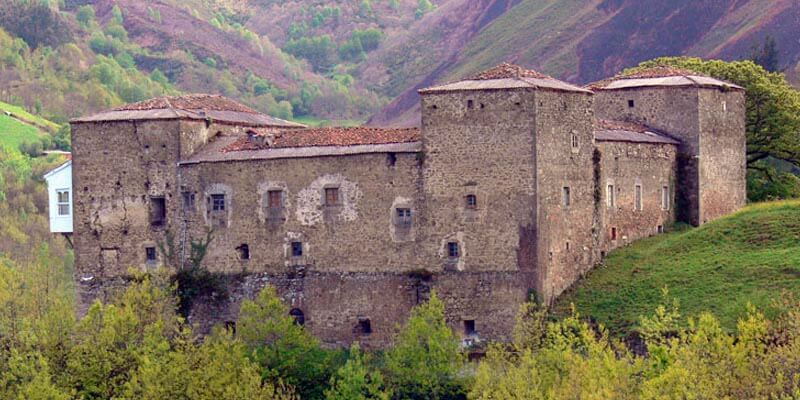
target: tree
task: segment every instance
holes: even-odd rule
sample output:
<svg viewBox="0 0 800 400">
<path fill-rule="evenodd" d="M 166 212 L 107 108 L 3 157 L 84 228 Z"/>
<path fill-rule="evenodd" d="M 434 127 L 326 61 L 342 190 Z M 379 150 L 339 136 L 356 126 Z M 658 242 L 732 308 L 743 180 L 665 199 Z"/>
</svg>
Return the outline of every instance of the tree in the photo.
<svg viewBox="0 0 800 400">
<path fill-rule="evenodd" d="M 345 364 L 336 373 L 330 380 L 330 388 L 324 392 L 326 400 L 387 400 L 391 397 L 391 393 L 384 391 L 383 384 L 383 379 L 380 373 L 376 371 L 370 371 L 366 364 L 365 356 L 361 351 L 357 342 L 352 344 L 350 351 L 350 357 Z"/>
<path fill-rule="evenodd" d="M 96 18 L 96 14 L 95 10 L 93 6 L 89 4 L 78 7 L 76 14 L 76 18 L 83 28 L 89 28 Z"/>
<path fill-rule="evenodd" d="M 446 398 L 458 397 L 464 389 L 458 378 L 459 373 L 464 365 L 465 358 L 460 348 L 460 344 L 452 331 L 446 324 L 444 314 L 444 305 L 433 290 L 428 302 L 415 307 L 412 311 L 409 319 L 397 335 L 394 345 L 386 355 L 386 365 L 387 377 L 396 399 L 417 398 Z"/>
<path fill-rule="evenodd" d="M 420 19 L 426 14 L 434 10 L 435 10 L 436 6 L 428 0 L 418 0 L 418 5 L 415 11 L 415 18 Z"/>
<path fill-rule="evenodd" d="M 780 72 L 780 57 L 776 41 L 773 36 L 767 35 L 761 47 L 758 46 L 754 46 L 751 52 L 750 60 L 761 66 L 768 71 L 773 72 Z"/>
<path fill-rule="evenodd" d="M 330 356 L 320 348 L 318 340 L 310 334 L 291 317 L 287 308 L 279 299 L 273 287 L 267 285 L 254 300 L 246 300 L 242 302 L 235 335 L 242 341 L 257 364 L 261 366 L 264 379 L 270 382 L 280 380 L 296 388 L 301 398 L 308 399 L 321 398 L 324 388 L 324 383 L 328 381 L 330 374 Z"/>
<path fill-rule="evenodd" d="M 751 169 L 759 169 L 757 162 L 770 158 L 786 161 L 796 166 L 800 166 L 800 93 L 788 84 L 783 74 L 770 72 L 750 61 L 740 61 L 728 62 L 717 60 L 704 60 L 697 58 L 675 57 L 666 57 L 645 62 L 625 73 L 655 66 L 664 65 L 688 69 L 739 85 L 746 89 L 747 166 Z"/>
</svg>

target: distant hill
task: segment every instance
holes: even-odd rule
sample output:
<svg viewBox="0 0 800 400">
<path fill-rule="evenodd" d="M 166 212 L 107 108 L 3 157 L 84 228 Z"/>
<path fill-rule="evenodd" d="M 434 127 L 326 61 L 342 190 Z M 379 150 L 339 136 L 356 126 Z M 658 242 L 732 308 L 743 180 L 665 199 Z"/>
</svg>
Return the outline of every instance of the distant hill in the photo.
<svg viewBox="0 0 800 400">
<path fill-rule="evenodd" d="M 555 309 L 568 314 L 570 305 L 574 304 L 581 315 L 592 318 L 608 327 L 612 332 L 625 333 L 636 326 L 640 315 L 651 315 L 656 306 L 664 302 L 661 291 L 665 286 L 669 291 L 669 297 L 679 300 L 681 313 L 685 316 L 693 316 L 702 311 L 709 311 L 719 318 L 724 328 L 733 332 L 738 318 L 744 315 L 748 303 L 770 313 L 773 308 L 771 303 L 782 298 L 784 292 L 800 295 L 800 201 L 753 204 L 740 212 L 697 228 L 680 230 L 651 238 L 611 252 L 603 265 L 597 268 L 559 299 Z"/>
<path fill-rule="evenodd" d="M 0 101 L 20 105 L 60 123 L 72 117 L 148 97 L 185 92 L 204 92 L 224 94 L 275 116 L 324 123 L 328 120 L 364 121 L 371 116 L 372 124 L 409 125 L 418 124 L 417 88 L 458 78 L 509 60 L 575 83 L 586 83 L 655 56 L 684 54 L 733 59 L 745 57 L 768 35 L 776 38 L 782 64 L 794 82 L 800 82 L 800 42 L 796 39 L 800 22 L 800 3 L 794 0 L 737 0 L 704 2 L 683 0 L 90 0 L 7 0 L 0 3 Z"/>
<path fill-rule="evenodd" d="M 380 76 L 382 71 L 391 71 L 392 81 L 383 87 L 390 95 L 399 97 L 371 120 L 376 124 L 414 124 L 418 122 L 417 88 L 433 83 L 455 80 L 504 61 L 511 61 L 574 83 L 583 84 L 614 74 L 622 69 L 659 56 L 674 55 L 690 55 L 731 60 L 749 57 L 753 45 L 760 45 L 768 34 L 776 39 L 783 66 L 794 82 L 800 81 L 800 43 L 797 39 L 800 25 L 800 2 L 792 0 L 746 0 L 703 2 L 688 0 L 522 0 L 484 25 L 475 22 L 488 12 L 502 7 L 491 1 L 464 2 L 456 8 L 457 0 L 453 0 L 433 14 L 416 30 L 411 30 L 405 38 L 393 40 L 388 46 L 371 55 L 364 69 L 366 77 Z M 437 35 L 437 25 L 430 22 L 436 19 L 457 21 L 461 27 L 476 28 L 450 31 L 450 36 Z M 459 10 L 478 3 L 484 4 L 484 14 L 479 11 L 464 14 Z M 397 62 L 405 54 L 427 54 L 428 56 Z M 437 47 L 434 40 L 447 46 Z M 403 81 L 403 86 L 390 83 Z"/>
<path fill-rule="evenodd" d="M 0 102 L 0 147 L 4 147 L 7 149 L 18 149 L 21 143 L 37 141 L 47 135 L 47 131 L 51 133 L 58 129 L 57 125 L 51 122 L 30 114 L 15 106 Z"/>
</svg>

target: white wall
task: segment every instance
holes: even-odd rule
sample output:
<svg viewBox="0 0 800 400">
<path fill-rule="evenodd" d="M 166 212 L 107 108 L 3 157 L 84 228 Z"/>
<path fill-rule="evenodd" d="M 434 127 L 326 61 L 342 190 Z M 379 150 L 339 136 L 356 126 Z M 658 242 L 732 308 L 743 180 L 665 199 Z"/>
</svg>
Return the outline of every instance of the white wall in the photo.
<svg viewBox="0 0 800 400">
<path fill-rule="evenodd" d="M 73 233 L 73 199 L 72 176 L 72 164 L 69 160 L 68 162 L 49 172 L 44 177 L 48 185 L 49 209 L 50 228 L 51 232 L 58 233 Z M 58 198 L 57 192 L 66 190 L 69 191 L 69 200 L 68 215 L 59 215 Z"/>
</svg>

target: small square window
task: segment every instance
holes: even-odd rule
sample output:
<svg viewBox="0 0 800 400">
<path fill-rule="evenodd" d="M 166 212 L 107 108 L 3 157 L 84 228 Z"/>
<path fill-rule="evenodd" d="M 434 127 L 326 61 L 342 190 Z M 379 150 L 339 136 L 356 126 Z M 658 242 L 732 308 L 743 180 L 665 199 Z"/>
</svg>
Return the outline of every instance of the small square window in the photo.
<svg viewBox="0 0 800 400">
<path fill-rule="evenodd" d="M 192 212 L 195 211 L 195 193 L 189 192 L 182 192 L 183 206 L 184 211 L 188 212 Z"/>
<path fill-rule="evenodd" d="M 447 245 L 448 253 L 448 257 L 451 258 L 459 258 L 460 256 L 460 251 L 459 244 L 456 242 L 449 242 Z"/>
<path fill-rule="evenodd" d="M 398 224 L 408 226 L 406 225 L 411 225 L 412 221 L 412 212 L 410 208 L 396 208 L 396 215 Z"/>
<path fill-rule="evenodd" d="M 357 333 L 358 333 L 363 336 L 369 336 L 372 332 L 371 323 L 370 319 L 366 318 L 359 318 L 357 327 L 356 328 Z"/>
<path fill-rule="evenodd" d="M 469 194 L 465 196 L 466 208 L 471 209 L 476 209 L 477 207 L 477 196 L 473 194 Z"/>
<path fill-rule="evenodd" d="M 340 204 L 339 193 L 339 188 L 325 188 L 325 206 L 336 206 Z"/>
<path fill-rule="evenodd" d="M 465 320 L 463 321 L 464 327 L 464 334 L 469 336 L 470 335 L 474 335 L 477 333 L 475 324 L 475 320 Z"/>
<path fill-rule="evenodd" d="M 243 244 L 236 248 L 239 253 L 239 256 L 240 260 L 249 260 L 250 258 L 250 254 L 249 247 L 247 244 Z"/>
<path fill-rule="evenodd" d="M 58 216 L 70 216 L 70 190 L 58 190 L 57 193 L 57 212 Z"/>
<path fill-rule="evenodd" d="M 152 264 L 156 262 L 157 260 L 157 255 L 156 248 L 154 247 L 146 247 L 145 250 L 147 263 Z"/>
<path fill-rule="evenodd" d="M 210 196 L 211 204 L 211 210 L 214 211 L 224 211 L 226 208 L 225 194 L 213 194 Z"/>
<path fill-rule="evenodd" d="M 563 187 L 562 190 L 562 203 L 564 207 L 569 207 L 571 204 L 571 194 L 570 187 Z"/>
<path fill-rule="evenodd" d="M 472 100 L 468 100 L 467 103 L 467 108 L 470 109 L 474 108 L 474 101 Z"/>
<path fill-rule="evenodd" d="M 629 108 L 633 108 L 635 107 L 635 103 L 634 100 L 628 100 L 628 106 Z"/>
<path fill-rule="evenodd" d="M 299 257 L 303 256 L 303 246 L 302 242 L 292 242 L 291 245 L 292 256 L 295 257 Z"/>
<path fill-rule="evenodd" d="M 269 209 L 279 209 L 283 207 L 283 190 L 269 190 L 267 194 L 267 199 Z"/>
</svg>

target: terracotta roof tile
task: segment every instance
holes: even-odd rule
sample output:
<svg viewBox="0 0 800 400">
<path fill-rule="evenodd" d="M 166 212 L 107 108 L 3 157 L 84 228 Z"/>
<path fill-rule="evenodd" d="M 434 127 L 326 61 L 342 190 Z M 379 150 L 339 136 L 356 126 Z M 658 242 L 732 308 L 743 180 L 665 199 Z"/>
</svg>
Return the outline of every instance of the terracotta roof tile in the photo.
<svg viewBox="0 0 800 400">
<path fill-rule="evenodd" d="M 273 148 L 313 147 L 328 146 L 348 146 L 378 144 L 405 143 L 420 141 L 420 132 L 418 128 L 390 128 L 354 127 L 332 127 L 328 128 L 319 128 L 283 131 L 275 135 L 271 145 L 262 145 L 246 137 L 241 138 L 221 150 L 225 152 L 259 150 Z"/>
<path fill-rule="evenodd" d="M 533 70 L 527 69 L 518 65 L 507 63 L 503 63 L 466 79 L 469 80 L 487 80 L 500 79 L 523 78 L 552 79 L 552 78 Z"/>
<path fill-rule="evenodd" d="M 257 114 L 258 112 L 240 103 L 220 95 L 202 94 L 189 94 L 184 96 L 174 97 L 160 97 L 125 105 L 115 109 L 115 111 L 135 111 L 165 109 L 174 109 L 191 111 L 196 110 L 231 111 L 245 113 Z"/>
</svg>

